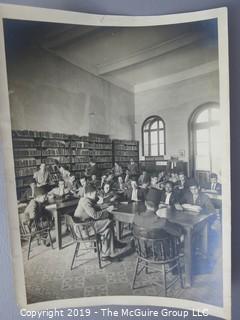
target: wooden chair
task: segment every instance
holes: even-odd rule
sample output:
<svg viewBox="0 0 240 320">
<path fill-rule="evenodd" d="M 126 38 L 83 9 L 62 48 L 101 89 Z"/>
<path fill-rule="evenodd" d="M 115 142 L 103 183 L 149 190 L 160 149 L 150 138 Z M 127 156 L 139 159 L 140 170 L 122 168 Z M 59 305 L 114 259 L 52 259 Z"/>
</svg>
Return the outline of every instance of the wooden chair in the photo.
<svg viewBox="0 0 240 320">
<path fill-rule="evenodd" d="M 175 284 L 179 279 L 182 289 L 183 287 L 183 282 L 182 271 L 180 263 L 180 242 L 179 238 L 168 236 L 163 238 L 157 239 L 150 239 L 137 234 L 134 230 L 133 234 L 137 256 L 136 266 L 132 283 L 132 289 L 135 289 L 135 284 L 137 276 L 145 269 L 146 274 L 150 271 L 155 272 L 161 272 L 163 280 L 164 292 L 165 296 L 167 296 L 167 290 Z M 167 275 L 169 272 L 173 272 L 177 274 L 176 275 L 171 282 L 167 285 Z M 154 282 L 151 284 L 160 284 Z"/>
<path fill-rule="evenodd" d="M 50 231 L 52 227 L 52 225 L 51 221 L 45 219 L 41 217 L 41 218 L 32 220 L 28 223 L 20 221 L 20 231 L 21 239 L 24 240 L 28 240 L 28 252 L 27 257 L 29 261 L 31 250 L 31 246 L 33 241 L 36 240 L 39 246 L 42 242 L 46 242 L 48 238 L 50 243 L 50 244 L 53 250 L 53 244 Z"/>
<path fill-rule="evenodd" d="M 78 257 L 78 253 L 80 248 L 81 243 L 82 245 L 81 250 L 87 250 L 87 251 L 92 249 L 97 253 L 99 268 L 102 269 L 100 253 L 101 249 L 101 235 L 97 234 L 96 230 L 94 226 L 94 221 L 90 220 L 83 222 L 78 219 L 73 217 L 69 215 L 65 215 L 67 228 L 70 232 L 74 242 L 76 245 L 71 265 L 71 271 L 73 268 L 76 257 Z"/>
</svg>

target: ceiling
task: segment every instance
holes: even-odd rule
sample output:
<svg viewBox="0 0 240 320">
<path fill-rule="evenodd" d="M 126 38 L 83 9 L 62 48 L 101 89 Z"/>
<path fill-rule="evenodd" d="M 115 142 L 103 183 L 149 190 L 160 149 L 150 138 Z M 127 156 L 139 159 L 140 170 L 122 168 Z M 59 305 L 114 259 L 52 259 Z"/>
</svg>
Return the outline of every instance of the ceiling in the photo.
<svg viewBox="0 0 240 320">
<path fill-rule="evenodd" d="M 22 31 L 21 38 L 26 45 L 32 45 L 38 43 L 41 47 L 84 70 L 94 75 L 110 82 L 131 92 L 135 93 L 172 83 L 217 70 L 218 66 L 218 57 L 216 23 L 210 22 L 201 22 L 175 25 L 146 27 L 113 27 L 77 26 L 53 24 L 43 24 L 31 25 L 32 34 L 25 23 Z M 11 34 L 17 36 L 16 31 L 13 27 Z M 12 29 L 7 25 L 6 30 Z"/>
</svg>

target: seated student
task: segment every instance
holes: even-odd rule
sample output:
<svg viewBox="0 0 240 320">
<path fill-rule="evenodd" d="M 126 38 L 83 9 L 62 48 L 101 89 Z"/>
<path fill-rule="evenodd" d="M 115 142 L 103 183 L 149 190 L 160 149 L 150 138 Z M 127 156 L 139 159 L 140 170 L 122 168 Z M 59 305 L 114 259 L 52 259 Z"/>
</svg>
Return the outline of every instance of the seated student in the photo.
<svg viewBox="0 0 240 320">
<path fill-rule="evenodd" d="M 29 231 L 31 231 L 31 229 L 36 227 L 35 222 L 37 223 L 41 221 L 42 222 L 42 226 L 51 226 L 53 223 L 53 218 L 50 212 L 45 209 L 45 207 L 47 203 L 47 192 L 46 188 L 44 186 L 40 187 L 36 187 L 35 192 L 34 199 L 31 200 L 28 205 L 25 209 L 24 213 L 20 216 L 19 217 L 24 224 L 28 227 Z M 46 243 L 45 243 L 48 247 L 50 244 L 49 242 L 46 238 Z"/>
<path fill-rule="evenodd" d="M 85 175 L 87 178 L 91 178 L 93 174 L 94 175 L 98 176 L 98 170 L 96 162 L 92 159 L 90 159 L 89 163 L 86 169 L 85 170 Z"/>
<path fill-rule="evenodd" d="M 197 183 L 194 179 L 189 179 L 188 183 L 189 191 L 186 192 L 181 200 L 182 207 L 186 210 L 201 212 L 207 214 L 216 212 L 215 211 L 215 209 L 212 203 L 210 198 L 205 194 L 199 190 L 199 187 Z"/>
<path fill-rule="evenodd" d="M 94 175 L 92 175 L 90 182 L 92 184 L 97 188 L 95 189 L 100 189 L 101 187 L 100 188 L 100 183 L 98 179 L 97 181 L 97 177 L 94 173 Z"/>
<path fill-rule="evenodd" d="M 118 191 L 122 191 L 122 192 L 126 190 L 127 186 L 124 182 L 122 176 L 119 176 L 117 182 L 114 183 L 113 188 L 114 190 Z"/>
<path fill-rule="evenodd" d="M 158 175 L 158 182 L 160 183 L 164 183 L 166 180 L 165 172 L 164 171 L 160 171 Z"/>
<path fill-rule="evenodd" d="M 139 186 L 146 183 L 148 184 L 150 182 L 150 178 L 146 170 L 144 169 L 138 179 L 138 184 Z"/>
<path fill-rule="evenodd" d="M 106 182 L 107 174 L 106 173 L 101 176 L 100 188 L 104 188 L 103 187 Z"/>
<path fill-rule="evenodd" d="M 58 160 L 55 160 L 55 167 L 59 173 L 62 179 L 63 179 L 66 183 L 70 175 L 70 172 L 62 166 L 60 164 Z"/>
<path fill-rule="evenodd" d="M 176 194 L 173 189 L 173 183 L 171 181 L 167 181 L 165 184 L 165 192 L 162 192 L 161 195 L 160 200 L 160 204 L 166 205 L 169 206 L 174 206 L 178 203 L 178 199 Z"/>
<path fill-rule="evenodd" d="M 123 173 L 123 170 L 121 166 L 116 162 L 114 163 L 113 172 L 114 175 L 117 179 L 120 175 L 121 177 Z"/>
<path fill-rule="evenodd" d="M 97 207 L 96 202 L 97 195 L 96 188 L 91 184 L 87 184 L 85 190 L 85 196 L 79 200 L 79 202 L 74 214 L 74 216 L 79 218 L 84 221 L 91 219 L 95 220 L 94 225 L 97 233 L 102 236 L 101 245 L 102 256 L 101 259 L 103 260 L 112 261 L 115 259 L 111 256 L 114 252 L 114 246 L 120 247 L 121 244 L 117 242 L 114 243 L 114 233 L 113 222 L 109 218 L 108 213 L 113 210 L 113 206 L 109 206 L 104 211 Z"/>
<path fill-rule="evenodd" d="M 49 173 L 46 167 L 45 163 L 41 163 L 38 171 L 35 172 L 33 176 L 33 179 L 36 185 L 36 187 L 46 186 L 49 182 Z"/>
<path fill-rule="evenodd" d="M 48 192 L 48 197 L 50 198 L 54 198 L 63 197 L 69 194 L 70 192 L 70 190 L 69 189 L 65 187 L 65 183 L 63 179 L 60 179 L 58 183 L 58 187 L 53 188 L 53 189 Z"/>
<path fill-rule="evenodd" d="M 175 185 L 174 189 L 175 189 L 177 196 L 179 200 L 182 198 L 186 191 L 188 191 L 188 182 L 183 172 L 180 172 L 178 176 L 179 176 L 179 180 L 178 181 Z"/>
<path fill-rule="evenodd" d="M 147 194 L 147 196 L 150 195 L 155 200 L 153 200 L 156 206 L 158 207 L 162 194 L 163 190 L 164 191 L 163 187 L 162 189 L 160 189 L 158 181 L 158 177 L 157 174 L 153 174 L 151 177 L 150 185 L 149 186 L 149 190 Z"/>
<path fill-rule="evenodd" d="M 147 197 L 145 202 L 146 210 L 143 212 L 135 214 L 133 222 L 133 227 L 134 233 L 140 235 L 144 237 L 153 239 L 154 238 L 158 238 L 165 237 L 166 234 L 178 237 L 182 236 L 182 228 L 177 225 L 170 222 L 165 218 L 161 218 L 156 215 L 157 207 L 155 204 L 155 197 L 152 197 L 152 194 L 149 194 Z"/>
<path fill-rule="evenodd" d="M 103 189 L 98 193 L 99 200 L 98 202 L 99 204 L 104 203 L 112 203 L 117 200 L 117 195 L 112 191 L 111 186 L 107 181 L 104 185 Z"/>
<path fill-rule="evenodd" d="M 74 174 L 72 173 L 71 172 L 68 178 L 65 183 L 65 187 L 68 189 L 69 189 L 70 192 L 74 194 L 76 193 L 79 187 L 79 184 Z"/>
<path fill-rule="evenodd" d="M 139 190 L 136 180 L 132 179 L 130 184 L 127 189 L 125 193 L 127 200 L 128 201 L 130 202 L 133 201 L 135 202 L 140 201 L 139 194 Z"/>
<path fill-rule="evenodd" d="M 126 170 L 124 180 L 125 183 L 128 183 L 130 180 L 130 175 L 129 170 Z"/>
<path fill-rule="evenodd" d="M 201 190 L 206 191 L 208 191 L 214 193 L 221 194 L 222 192 L 222 185 L 217 181 L 218 179 L 217 174 L 213 173 L 210 176 L 210 183 L 205 186 L 207 187 Z"/>
<path fill-rule="evenodd" d="M 171 170 L 169 179 L 167 180 L 170 181 L 173 183 L 173 187 L 174 187 L 178 184 L 179 178 L 177 173 L 175 172 L 173 171 L 175 170 Z"/>
<path fill-rule="evenodd" d="M 152 188 L 159 189 L 158 176 L 157 174 L 152 174 L 150 182 L 150 188 Z"/>
<path fill-rule="evenodd" d="M 148 182 L 144 182 L 140 187 L 139 185 L 138 194 L 138 199 L 143 202 L 146 200 L 146 197 L 148 193 L 149 189 L 149 184 Z"/>
<path fill-rule="evenodd" d="M 130 162 L 128 165 L 129 178 L 132 179 L 132 178 L 136 179 L 138 178 L 139 172 L 138 164 L 136 163 L 135 162 L 133 158 L 132 159 L 131 157 Z"/>
<path fill-rule="evenodd" d="M 85 190 L 87 183 L 87 181 L 86 176 L 82 176 L 80 179 L 80 186 L 77 191 L 76 196 L 77 196 L 81 198 L 82 196 L 83 198 L 85 194 Z"/>
</svg>

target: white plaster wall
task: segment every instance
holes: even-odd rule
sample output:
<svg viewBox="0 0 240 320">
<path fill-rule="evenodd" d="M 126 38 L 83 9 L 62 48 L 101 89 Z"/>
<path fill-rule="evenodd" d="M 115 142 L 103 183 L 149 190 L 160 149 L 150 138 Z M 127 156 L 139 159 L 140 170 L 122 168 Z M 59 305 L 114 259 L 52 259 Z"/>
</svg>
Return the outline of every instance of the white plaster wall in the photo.
<svg viewBox="0 0 240 320">
<path fill-rule="evenodd" d="M 188 121 L 193 111 L 199 106 L 210 101 L 219 102 L 219 83 L 218 72 L 213 72 L 206 75 L 175 83 L 171 85 L 159 87 L 159 88 L 139 93 L 135 95 L 135 138 L 141 141 L 141 126 L 146 118 L 152 115 L 158 115 L 162 117 L 166 125 L 166 149 L 167 157 L 174 155 L 178 155 L 179 150 L 185 150 L 185 157 L 180 159 L 187 161 L 189 160 L 189 152 Z M 141 144 L 140 145 L 140 155 L 143 160 L 142 154 Z"/>
<path fill-rule="evenodd" d="M 92 75 L 58 57 L 44 50 L 36 48 L 32 48 L 20 56 L 14 61 L 8 61 L 8 75 L 10 95 L 10 104 L 12 124 L 12 129 L 24 129 L 57 132 L 72 134 L 86 135 L 90 132 L 94 132 L 102 134 L 109 134 L 115 138 L 124 139 L 133 139 L 134 109 L 134 98 L 132 94 Z"/>
</svg>

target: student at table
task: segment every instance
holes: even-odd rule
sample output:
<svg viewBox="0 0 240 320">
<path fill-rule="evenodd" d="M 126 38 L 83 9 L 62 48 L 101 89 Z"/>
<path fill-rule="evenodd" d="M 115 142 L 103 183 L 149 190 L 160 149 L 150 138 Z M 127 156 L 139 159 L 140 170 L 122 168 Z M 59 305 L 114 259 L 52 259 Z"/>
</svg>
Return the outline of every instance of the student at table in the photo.
<svg viewBox="0 0 240 320">
<path fill-rule="evenodd" d="M 164 189 L 160 189 L 159 187 L 158 178 L 157 174 L 153 174 L 151 177 L 151 182 L 149 186 L 149 190 L 147 194 L 147 195 L 151 195 L 152 199 L 154 200 L 152 200 L 155 204 L 157 208 L 160 203 L 160 199 L 161 201 L 162 194 L 164 191 Z"/>
<path fill-rule="evenodd" d="M 99 199 L 98 203 L 112 203 L 117 200 L 117 196 L 111 188 L 111 186 L 110 184 L 106 182 L 103 187 L 103 188 L 98 194 Z"/>
<path fill-rule="evenodd" d="M 74 174 L 72 173 L 70 173 L 70 175 L 66 181 L 65 184 L 65 186 L 71 193 L 75 194 L 80 186 L 79 183 L 76 178 Z"/>
<path fill-rule="evenodd" d="M 188 185 L 187 178 L 186 178 L 184 173 L 182 172 L 180 172 L 178 176 L 179 178 L 178 182 L 175 184 L 174 188 L 177 194 L 179 200 L 180 199 L 181 199 L 188 190 Z"/>
<path fill-rule="evenodd" d="M 147 195 L 149 191 L 149 184 L 148 182 L 144 182 L 140 187 L 139 185 L 138 194 L 138 199 L 143 202 L 146 200 Z"/>
<path fill-rule="evenodd" d="M 203 191 L 208 192 L 208 191 L 212 193 L 221 194 L 222 192 L 222 185 L 218 182 L 218 178 L 217 174 L 213 173 L 210 176 L 210 181 L 203 190 Z"/>
<path fill-rule="evenodd" d="M 150 177 L 145 169 L 144 169 L 138 179 L 138 184 L 139 186 L 145 184 L 145 183 L 149 183 L 150 181 Z"/>
<path fill-rule="evenodd" d="M 189 179 L 188 183 L 189 191 L 186 192 L 181 200 L 182 207 L 186 210 L 201 212 L 207 214 L 216 212 L 215 211 L 215 209 L 212 203 L 210 198 L 204 193 L 200 191 L 198 184 L 194 179 Z"/>
<path fill-rule="evenodd" d="M 101 188 L 101 185 L 99 180 L 98 180 L 96 175 L 92 175 L 92 176 L 89 182 L 95 186 L 97 190 Z"/>
<path fill-rule="evenodd" d="M 152 194 L 149 194 L 146 199 L 145 203 L 146 209 L 145 211 L 134 215 L 133 226 L 134 233 L 140 235 L 144 237 L 153 239 L 154 238 L 159 238 L 162 236 L 166 236 L 166 234 L 179 237 L 182 235 L 182 228 L 177 225 L 168 221 L 166 218 L 162 218 L 158 217 L 156 213 L 157 209 L 154 198 L 152 198 Z"/>
<path fill-rule="evenodd" d="M 77 191 L 76 196 L 77 196 L 81 198 L 82 196 L 83 198 L 85 194 L 86 184 L 87 186 L 87 181 L 86 176 L 82 176 L 80 179 L 80 186 L 78 190 Z"/>
<path fill-rule="evenodd" d="M 60 164 L 58 160 L 55 160 L 55 167 L 59 173 L 61 177 L 61 179 L 63 179 L 66 183 L 67 181 L 68 180 L 70 175 L 70 171 L 69 171 L 61 165 Z"/>
<path fill-rule="evenodd" d="M 89 218 L 93 219 L 95 228 L 97 233 L 101 235 L 101 241 L 102 245 L 101 249 L 102 253 L 101 259 L 105 261 L 112 261 L 115 259 L 111 256 L 114 252 L 114 246 L 120 247 L 120 243 L 114 242 L 114 233 L 113 222 L 109 218 L 109 212 L 113 211 L 113 206 L 109 206 L 106 210 L 101 210 L 96 204 L 97 192 L 95 187 L 91 184 L 87 184 L 85 191 L 85 196 L 79 200 L 79 202 L 74 214 L 74 216 L 79 218 L 83 221 L 89 220 Z"/>
<path fill-rule="evenodd" d="M 70 189 L 65 186 L 65 181 L 62 179 L 60 179 L 58 183 L 58 187 L 53 188 L 52 190 L 48 192 L 48 197 L 51 198 L 60 198 L 65 196 L 69 194 L 70 193 Z"/>
<path fill-rule="evenodd" d="M 35 182 L 37 187 L 45 186 L 48 185 L 49 181 L 49 173 L 46 167 L 45 163 L 41 163 L 38 171 L 35 172 L 33 176 L 34 182 Z"/>
<path fill-rule="evenodd" d="M 42 221 L 43 225 L 42 226 L 46 225 L 47 226 L 53 224 L 53 218 L 50 212 L 45 209 L 45 207 L 47 203 L 47 190 L 45 186 L 40 186 L 42 187 L 36 187 L 35 192 L 34 199 L 31 200 L 25 209 L 23 215 L 22 213 L 19 217 L 22 223 L 26 225 L 30 232 L 33 227 L 36 228 L 36 225 L 34 225 L 34 222 L 38 223 L 38 222 Z M 46 240 L 45 245 L 49 246 L 50 244 L 49 240 L 46 237 Z"/>
<path fill-rule="evenodd" d="M 173 183 L 171 181 L 167 181 L 165 184 L 165 191 L 161 193 L 160 200 L 160 204 L 166 205 L 169 206 L 174 206 L 179 202 L 178 199 L 176 192 L 173 189 Z"/>
<path fill-rule="evenodd" d="M 130 162 L 128 166 L 129 177 L 130 179 L 134 178 L 137 179 L 138 177 L 139 171 L 137 162 L 136 164 L 135 162 L 131 157 Z"/>
<path fill-rule="evenodd" d="M 135 179 L 132 179 L 125 193 L 126 195 L 127 201 L 131 202 L 132 201 L 136 202 L 139 201 L 140 201 L 139 194 L 139 189 L 137 183 Z"/>
<path fill-rule="evenodd" d="M 90 159 L 89 163 L 85 171 L 85 175 L 89 178 L 93 177 L 91 176 L 94 175 L 98 176 L 98 171 L 96 163 L 93 159 Z"/>
<path fill-rule="evenodd" d="M 113 172 L 115 177 L 117 178 L 123 174 L 123 170 L 121 166 L 116 162 L 114 163 Z"/>
</svg>

